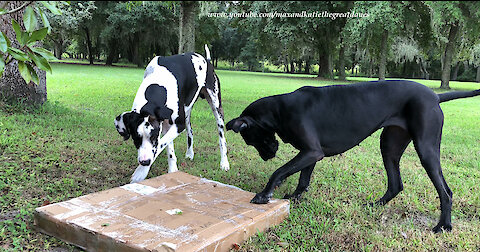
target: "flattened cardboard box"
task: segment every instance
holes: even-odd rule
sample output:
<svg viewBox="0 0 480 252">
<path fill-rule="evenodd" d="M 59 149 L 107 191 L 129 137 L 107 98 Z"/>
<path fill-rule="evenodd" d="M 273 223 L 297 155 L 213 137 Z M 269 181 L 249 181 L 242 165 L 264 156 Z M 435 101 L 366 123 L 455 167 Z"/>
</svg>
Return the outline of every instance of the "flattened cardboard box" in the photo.
<svg viewBox="0 0 480 252">
<path fill-rule="evenodd" d="M 268 204 L 260 205 L 248 203 L 254 194 L 231 186 L 179 172 L 174 172 L 133 184 L 129 184 L 119 187 L 83 196 L 66 201 L 37 208 L 34 215 L 35 226 L 43 232 L 90 251 L 228 251 L 235 244 L 240 244 L 251 236 L 283 221 L 289 215 L 289 202 L 285 200 L 271 200 Z"/>
</svg>

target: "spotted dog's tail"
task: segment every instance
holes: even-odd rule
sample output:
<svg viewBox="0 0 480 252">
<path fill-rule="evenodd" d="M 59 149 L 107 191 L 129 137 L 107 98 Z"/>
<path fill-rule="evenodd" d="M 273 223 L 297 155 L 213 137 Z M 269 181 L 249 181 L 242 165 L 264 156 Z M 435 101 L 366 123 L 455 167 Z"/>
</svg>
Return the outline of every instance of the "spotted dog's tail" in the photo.
<svg viewBox="0 0 480 252">
<path fill-rule="evenodd" d="M 439 100 L 440 98 L 440 103 L 452 100 L 461 98 L 465 98 L 472 97 L 480 95 L 480 88 L 479 90 L 469 91 L 450 92 L 438 94 Z"/>
<path fill-rule="evenodd" d="M 207 45 L 208 44 L 205 44 L 205 48 L 206 58 L 208 61 L 211 61 L 210 51 Z"/>
</svg>

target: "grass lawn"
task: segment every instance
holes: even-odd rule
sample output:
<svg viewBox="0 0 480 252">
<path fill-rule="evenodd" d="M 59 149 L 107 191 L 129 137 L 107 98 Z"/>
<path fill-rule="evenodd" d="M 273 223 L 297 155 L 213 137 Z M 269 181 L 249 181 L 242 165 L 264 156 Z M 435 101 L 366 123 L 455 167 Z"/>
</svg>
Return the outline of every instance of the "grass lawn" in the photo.
<svg viewBox="0 0 480 252">
<path fill-rule="evenodd" d="M 341 155 L 325 159 L 317 163 L 310 188 L 300 203 L 291 205 L 290 217 L 280 225 L 249 239 L 239 250 L 246 251 L 301 251 L 334 250 L 344 251 L 427 250 L 480 251 L 480 242 L 480 96 L 441 104 L 445 116 L 441 160 L 445 177 L 454 194 L 454 201 L 452 213 L 453 232 L 435 235 L 430 230 L 436 225 L 440 213 L 437 195 L 411 144 L 401 160 L 401 168 L 404 190 L 385 207 L 363 207 L 364 203 L 371 202 L 382 196 L 386 189 L 386 177 L 379 149 L 379 131 L 354 148 Z M 20 106 L 0 105 L 0 250 L 76 250 L 76 248 L 33 230 L 33 208 L 125 184 L 136 167 L 136 150 L 131 141 L 124 142 L 113 127 L 113 119 L 122 112 L 129 110 L 143 75 L 143 69 L 96 66 L 53 64 L 53 74 L 48 76 L 48 102 L 40 108 L 31 109 Z M 297 151 L 289 145 L 281 144 L 276 158 L 263 162 L 254 148 L 246 145 L 239 135 L 230 131 L 226 134 L 231 170 L 226 173 L 219 168 L 220 158 L 215 120 L 206 101 L 199 99 L 192 112 L 195 160 L 185 160 L 186 135 L 182 134 L 175 142 L 179 169 L 193 175 L 201 176 L 258 193 L 276 169 L 295 156 Z M 248 104 L 261 97 L 293 91 L 303 85 L 321 86 L 342 83 L 322 80 L 303 75 L 268 74 L 225 71 L 219 70 L 226 122 L 238 116 Z M 295 189 L 298 178 L 297 174 L 287 179 L 275 192 L 274 197 L 280 197 Z M 150 171 L 149 178 L 166 173 L 168 165 L 165 154 L 161 154 Z M 480 84 L 452 82 L 452 88 L 462 90 L 480 89 Z M 439 81 L 419 81 L 433 88 L 440 86 Z M 352 81 L 366 80 L 352 77 Z"/>
</svg>

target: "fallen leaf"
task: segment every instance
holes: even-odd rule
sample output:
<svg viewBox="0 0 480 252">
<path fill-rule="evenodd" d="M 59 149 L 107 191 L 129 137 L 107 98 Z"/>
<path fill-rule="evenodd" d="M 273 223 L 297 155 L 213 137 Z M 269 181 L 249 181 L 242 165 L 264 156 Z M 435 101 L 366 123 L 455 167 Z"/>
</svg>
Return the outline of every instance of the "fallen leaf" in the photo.
<svg viewBox="0 0 480 252">
<path fill-rule="evenodd" d="M 234 250 L 239 250 L 240 248 L 239 244 L 235 243 L 234 243 L 232 247 L 233 247 Z"/>
</svg>

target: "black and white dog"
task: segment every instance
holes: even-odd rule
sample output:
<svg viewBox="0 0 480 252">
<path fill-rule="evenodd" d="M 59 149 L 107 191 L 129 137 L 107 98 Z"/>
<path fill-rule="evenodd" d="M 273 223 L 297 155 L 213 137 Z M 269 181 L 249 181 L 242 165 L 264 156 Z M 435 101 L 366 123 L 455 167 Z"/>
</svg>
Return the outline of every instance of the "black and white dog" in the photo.
<svg viewBox="0 0 480 252">
<path fill-rule="evenodd" d="M 452 92 L 437 95 L 427 87 L 417 83 L 408 81 L 379 81 L 340 86 L 318 87 L 303 87 L 291 93 L 262 98 L 249 105 L 240 116 L 227 123 L 227 130 L 240 132 L 246 144 L 254 146 L 265 161 L 274 157 L 278 148 L 278 142 L 275 138 L 275 133 L 286 143 L 290 144 L 300 151 L 298 155 L 274 172 L 263 191 L 259 193 L 252 199 L 252 203 L 267 203 L 272 195 L 274 188 L 290 175 L 301 171 L 298 186 L 292 195 L 286 195 L 286 198 L 299 198 L 309 185 L 311 175 L 316 163 L 326 157 L 342 153 L 357 145 L 377 130 L 383 128 L 380 141 L 380 147 L 388 179 L 387 192 L 375 203 L 383 206 L 403 190 L 399 167 L 399 161 L 408 144 L 412 141 L 420 159 L 440 198 L 441 208 L 440 221 L 433 231 L 451 230 L 452 193 L 443 176 L 440 164 L 440 145 L 444 117 L 439 103 L 455 99 L 480 95 L 480 90 L 468 92 Z"/>
<path fill-rule="evenodd" d="M 190 119 L 192 107 L 199 96 L 207 100 L 217 121 L 221 159 L 220 165 L 222 170 L 229 171 L 229 163 L 227 159 L 227 151 L 224 130 L 224 117 L 221 102 L 220 83 L 211 63 L 210 53 L 208 48 L 205 44 L 206 58 L 196 53 L 188 53 L 165 57 L 154 57 L 146 68 L 143 81 L 138 89 L 131 111 L 123 113 L 115 118 L 115 126 L 120 135 L 126 140 L 131 136 L 138 151 L 138 161 L 139 165 L 131 177 L 131 182 L 134 183 L 145 179 L 152 164 L 163 149 L 167 146 L 168 164 L 168 172 L 177 172 L 176 158 L 174 150 L 173 140 L 182 132 L 187 129 L 188 148 L 186 154 L 187 158 L 193 159 L 194 155 L 193 148 L 193 132 L 191 128 Z"/>
</svg>

